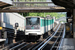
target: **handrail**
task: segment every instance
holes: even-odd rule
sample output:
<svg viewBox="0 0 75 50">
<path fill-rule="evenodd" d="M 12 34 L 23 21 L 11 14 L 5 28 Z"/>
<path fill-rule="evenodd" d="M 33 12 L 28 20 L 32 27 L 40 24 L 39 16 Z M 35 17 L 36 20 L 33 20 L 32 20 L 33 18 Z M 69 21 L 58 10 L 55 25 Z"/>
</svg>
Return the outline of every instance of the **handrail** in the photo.
<svg viewBox="0 0 75 50">
<path fill-rule="evenodd" d="M 58 28 L 51 38 L 46 41 L 40 48 L 37 49 L 40 50 L 51 40 L 54 36 L 55 36 L 61 25 L 61 23 L 58 27 Z"/>
</svg>

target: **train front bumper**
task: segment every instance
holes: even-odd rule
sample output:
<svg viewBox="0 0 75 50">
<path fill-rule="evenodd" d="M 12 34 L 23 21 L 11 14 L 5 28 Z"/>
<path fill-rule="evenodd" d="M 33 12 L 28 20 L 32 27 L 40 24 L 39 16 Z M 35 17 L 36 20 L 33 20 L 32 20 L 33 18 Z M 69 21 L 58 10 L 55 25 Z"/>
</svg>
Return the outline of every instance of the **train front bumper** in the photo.
<svg viewBox="0 0 75 50">
<path fill-rule="evenodd" d="M 25 33 L 25 35 L 35 36 L 39 35 L 43 35 L 42 34 L 40 30 L 26 30 Z"/>
</svg>

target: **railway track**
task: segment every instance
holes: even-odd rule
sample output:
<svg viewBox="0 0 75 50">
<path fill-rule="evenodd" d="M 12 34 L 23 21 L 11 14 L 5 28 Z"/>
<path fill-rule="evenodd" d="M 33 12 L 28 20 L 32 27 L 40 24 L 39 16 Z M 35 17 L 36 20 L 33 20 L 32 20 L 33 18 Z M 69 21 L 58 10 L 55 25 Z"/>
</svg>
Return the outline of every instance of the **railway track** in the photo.
<svg viewBox="0 0 75 50">
<path fill-rule="evenodd" d="M 32 49 L 33 50 L 50 50 L 50 47 L 53 45 L 51 44 L 55 44 L 52 42 L 56 40 L 54 39 L 58 39 L 53 37 L 56 35 L 57 35 L 57 31 L 58 31 L 61 25 L 61 23 L 58 27 L 58 29 L 50 36 L 37 46 Z M 52 40 L 52 38 L 53 38 L 53 39 Z"/>
<path fill-rule="evenodd" d="M 2 50 L 53 50 L 57 49 L 53 46 L 57 46 L 61 38 L 63 27 L 63 25 L 62 27 L 60 23 L 58 26 L 56 26 L 54 30 L 56 32 L 53 32 L 50 36 L 43 40 L 39 40 L 38 42 L 26 42 L 23 40 L 19 42 L 9 45 L 3 48 Z"/>
</svg>

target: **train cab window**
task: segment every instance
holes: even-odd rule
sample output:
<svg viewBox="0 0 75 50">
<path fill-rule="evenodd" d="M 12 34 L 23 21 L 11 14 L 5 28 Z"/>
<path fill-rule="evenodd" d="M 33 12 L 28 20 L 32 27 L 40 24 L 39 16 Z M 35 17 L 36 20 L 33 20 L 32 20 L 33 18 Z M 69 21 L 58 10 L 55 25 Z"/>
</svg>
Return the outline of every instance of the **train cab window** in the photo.
<svg viewBox="0 0 75 50">
<path fill-rule="evenodd" d="M 26 19 L 26 29 L 38 29 L 40 25 L 40 18 L 34 17 L 29 17 L 27 18 Z"/>
</svg>

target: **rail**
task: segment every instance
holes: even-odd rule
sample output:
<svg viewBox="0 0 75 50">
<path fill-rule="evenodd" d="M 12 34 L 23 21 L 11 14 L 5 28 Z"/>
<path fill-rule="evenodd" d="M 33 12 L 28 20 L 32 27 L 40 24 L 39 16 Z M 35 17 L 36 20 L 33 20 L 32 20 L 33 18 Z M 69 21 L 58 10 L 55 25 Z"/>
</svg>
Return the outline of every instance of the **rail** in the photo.
<svg viewBox="0 0 75 50">
<path fill-rule="evenodd" d="M 52 46 L 50 50 L 52 50 L 54 47 L 56 43 L 61 36 L 63 28 L 62 28 L 58 37 Z"/>
<path fill-rule="evenodd" d="M 60 50 L 62 43 L 63 39 L 65 36 L 65 27 L 64 25 L 64 29 L 62 37 L 57 49 L 58 50 Z"/>
<path fill-rule="evenodd" d="M 51 38 L 56 34 L 59 29 L 61 25 L 60 23 L 59 25 L 55 26 L 55 30 L 57 26 L 59 28 L 54 32 L 47 38 L 43 41 L 39 41 L 38 43 L 34 44 L 31 43 L 33 42 L 28 43 L 24 42 L 24 40 L 20 42 L 13 44 L 9 45 L 3 49 L 12 50 L 14 50 L 19 49 L 17 50 L 25 49 L 32 50 L 30 49 L 35 50 L 37 49 L 41 46 Z M 59 37 L 60 37 L 60 36 L 59 35 Z M 31 46 L 30 47 L 30 45 L 31 45 Z M 26 48 L 27 47 L 29 48 Z"/>
<path fill-rule="evenodd" d="M 26 43 L 22 43 L 8 50 L 13 50 L 18 47 Z"/>
<path fill-rule="evenodd" d="M 41 40 L 40 42 L 39 42 L 31 47 L 27 49 L 30 50 L 42 42 Z"/>
<path fill-rule="evenodd" d="M 42 42 L 33 49 L 34 50 L 44 43 L 45 42 L 51 37 L 51 35 Z M 55 32 L 51 33 L 54 34 L 54 33 Z M 57 27 L 56 25 L 55 28 Z"/>
<path fill-rule="evenodd" d="M 5 50 L 5 49 L 9 50 L 9 48 L 14 47 L 14 46 L 19 44 L 23 42 L 23 40 L 20 41 L 16 43 L 13 43 L 9 45 L 8 45 L 1 49 L 1 50 Z"/>
<path fill-rule="evenodd" d="M 31 45 L 31 41 L 29 44 L 27 44 L 17 50 L 20 50 L 29 45 L 30 43 Z"/>
<path fill-rule="evenodd" d="M 54 29 L 54 31 L 57 27 L 58 25 L 58 23 Z"/>
<path fill-rule="evenodd" d="M 37 49 L 39 50 L 43 49 L 51 39 L 55 36 L 61 25 L 62 24 L 60 24 L 55 32 L 52 36 L 53 37 L 49 38 L 40 48 Z"/>
</svg>

